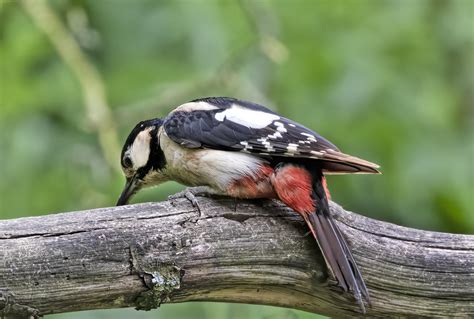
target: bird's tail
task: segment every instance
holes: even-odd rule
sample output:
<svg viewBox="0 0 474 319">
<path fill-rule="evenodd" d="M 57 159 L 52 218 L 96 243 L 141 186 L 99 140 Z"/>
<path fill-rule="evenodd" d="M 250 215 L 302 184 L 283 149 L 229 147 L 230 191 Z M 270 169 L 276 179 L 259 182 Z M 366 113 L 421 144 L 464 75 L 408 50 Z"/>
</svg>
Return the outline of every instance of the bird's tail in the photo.
<svg viewBox="0 0 474 319">
<path fill-rule="evenodd" d="M 327 264 L 339 285 L 343 290 L 352 294 L 355 298 L 363 313 L 365 313 L 365 308 L 364 301 L 370 306 L 369 294 L 360 272 L 345 239 L 330 214 L 328 200 L 323 184 L 323 176 L 320 170 L 313 172 L 313 196 L 315 203 L 316 209 L 314 213 L 304 214 L 304 218 L 317 242 L 322 252 L 324 258 Z"/>
</svg>

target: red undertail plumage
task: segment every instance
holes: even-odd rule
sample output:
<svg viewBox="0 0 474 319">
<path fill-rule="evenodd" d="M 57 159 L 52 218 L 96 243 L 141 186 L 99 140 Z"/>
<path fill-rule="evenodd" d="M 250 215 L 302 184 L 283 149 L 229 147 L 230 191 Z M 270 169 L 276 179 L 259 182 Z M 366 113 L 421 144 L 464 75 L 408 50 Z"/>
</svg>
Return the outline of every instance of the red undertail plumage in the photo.
<svg viewBox="0 0 474 319">
<path fill-rule="evenodd" d="M 330 197 L 325 178 L 322 174 L 321 170 L 287 164 L 281 168 L 277 169 L 272 177 L 272 183 L 278 197 L 283 202 L 301 215 L 309 227 L 321 250 L 324 258 L 340 287 L 345 291 L 353 294 L 362 311 L 365 313 L 364 299 L 369 304 L 369 296 L 364 282 L 348 246 L 345 239 L 330 214 L 328 200 Z"/>
</svg>

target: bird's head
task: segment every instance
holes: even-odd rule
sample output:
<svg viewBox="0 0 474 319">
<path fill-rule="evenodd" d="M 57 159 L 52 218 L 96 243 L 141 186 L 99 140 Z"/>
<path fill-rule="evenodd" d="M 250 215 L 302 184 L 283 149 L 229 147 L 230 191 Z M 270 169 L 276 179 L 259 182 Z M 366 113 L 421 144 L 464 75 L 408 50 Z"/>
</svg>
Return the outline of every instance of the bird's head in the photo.
<svg viewBox="0 0 474 319">
<path fill-rule="evenodd" d="M 161 119 L 156 118 L 138 123 L 128 136 L 121 152 L 121 163 L 122 169 L 126 178 L 126 184 L 117 202 L 117 206 L 127 204 L 131 197 L 142 188 L 159 184 L 166 180 L 162 170 L 166 162 L 162 151 L 159 144 L 159 131 L 163 123 Z"/>
</svg>

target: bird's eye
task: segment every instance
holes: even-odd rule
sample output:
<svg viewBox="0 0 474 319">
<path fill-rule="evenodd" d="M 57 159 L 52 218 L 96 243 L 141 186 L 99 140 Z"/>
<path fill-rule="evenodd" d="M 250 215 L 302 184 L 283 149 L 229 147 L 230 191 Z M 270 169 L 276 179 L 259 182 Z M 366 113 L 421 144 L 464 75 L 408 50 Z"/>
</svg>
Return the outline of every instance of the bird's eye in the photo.
<svg viewBox="0 0 474 319">
<path fill-rule="evenodd" d="M 132 166 L 132 162 L 130 158 L 129 157 L 125 157 L 123 160 L 123 166 L 126 168 L 130 168 Z"/>
</svg>

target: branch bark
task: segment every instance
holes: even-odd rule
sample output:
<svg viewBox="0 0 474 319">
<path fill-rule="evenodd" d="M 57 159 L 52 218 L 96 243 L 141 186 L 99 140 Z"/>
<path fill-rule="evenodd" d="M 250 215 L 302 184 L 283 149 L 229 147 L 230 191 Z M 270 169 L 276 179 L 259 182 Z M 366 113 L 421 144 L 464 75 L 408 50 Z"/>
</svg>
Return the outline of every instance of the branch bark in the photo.
<svg viewBox="0 0 474 319">
<path fill-rule="evenodd" d="M 294 308 L 340 318 L 360 316 L 357 305 L 330 283 L 324 261 L 312 237 L 306 235 L 307 230 L 299 216 L 274 201 L 239 201 L 234 212 L 235 200 L 199 198 L 202 213 L 201 217 L 185 199 L 67 213 L 0 221 L 0 313 L 7 317 L 24 317 L 91 309 L 129 307 L 152 309 L 164 302 L 217 301 L 263 304 Z M 372 317 L 469 317 L 474 315 L 474 236 L 421 231 L 374 220 L 345 211 L 332 202 L 331 209 L 350 245 L 368 286 L 373 304 L 367 314 Z"/>
</svg>

